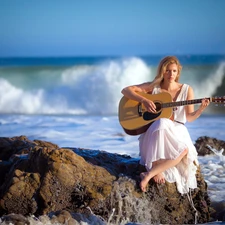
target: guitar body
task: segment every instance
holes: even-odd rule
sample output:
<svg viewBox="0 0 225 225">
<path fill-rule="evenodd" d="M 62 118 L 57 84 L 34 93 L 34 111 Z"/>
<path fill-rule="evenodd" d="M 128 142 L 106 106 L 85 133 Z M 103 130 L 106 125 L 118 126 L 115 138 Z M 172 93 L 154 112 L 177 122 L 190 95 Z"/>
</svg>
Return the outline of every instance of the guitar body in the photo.
<svg viewBox="0 0 225 225">
<path fill-rule="evenodd" d="M 119 111 L 118 113 L 119 117 L 119 121 L 125 132 L 130 135 L 138 135 L 146 131 L 151 124 L 156 120 L 160 118 L 171 118 L 173 112 L 173 108 L 162 108 L 161 103 L 172 102 L 172 98 L 170 94 L 165 92 L 161 92 L 163 93 L 156 94 L 138 93 L 148 99 L 153 101 L 155 103 L 156 107 L 157 113 L 153 113 L 147 112 L 147 111 L 144 107 L 144 105 L 136 101 L 129 99 L 124 96 L 121 99 L 119 103 Z"/>
</svg>

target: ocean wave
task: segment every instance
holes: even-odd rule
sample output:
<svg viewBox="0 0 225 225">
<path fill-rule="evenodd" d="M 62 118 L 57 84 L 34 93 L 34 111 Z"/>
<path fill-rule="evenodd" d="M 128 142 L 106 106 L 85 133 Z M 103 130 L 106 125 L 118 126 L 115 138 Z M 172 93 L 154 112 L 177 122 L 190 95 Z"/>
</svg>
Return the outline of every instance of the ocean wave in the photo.
<svg viewBox="0 0 225 225">
<path fill-rule="evenodd" d="M 121 91 L 123 87 L 134 84 L 145 82 L 153 79 L 156 71 L 156 66 L 150 65 L 140 58 L 135 57 L 125 58 L 107 60 L 93 64 L 81 64 L 67 67 L 63 66 L 34 67 L 0 68 L 0 113 L 42 114 L 117 114 L 118 104 L 122 96 Z M 196 98 L 210 97 L 217 94 L 218 89 L 220 93 L 224 90 L 225 70 L 225 62 L 221 62 L 219 65 L 189 66 L 182 71 L 181 82 L 190 84 L 194 88 Z"/>
<path fill-rule="evenodd" d="M 4 70 L 4 75 L 0 80 L 0 113 L 44 114 L 113 114 L 117 113 L 118 103 L 121 97 L 121 89 L 125 86 L 137 83 L 141 83 L 150 79 L 151 73 L 150 69 L 141 59 L 133 57 L 119 60 L 110 60 L 100 64 L 94 65 L 84 65 L 69 67 L 62 69 L 59 75 L 59 69 L 53 67 L 47 70 L 41 67 L 27 70 L 23 68 L 18 68 L 18 71 L 14 69 L 13 79 L 11 79 L 6 75 L 11 73 L 11 71 Z M 32 79 L 32 83 L 29 87 L 26 83 L 29 80 L 30 84 Z M 17 80 L 23 81 L 18 84 Z"/>
</svg>

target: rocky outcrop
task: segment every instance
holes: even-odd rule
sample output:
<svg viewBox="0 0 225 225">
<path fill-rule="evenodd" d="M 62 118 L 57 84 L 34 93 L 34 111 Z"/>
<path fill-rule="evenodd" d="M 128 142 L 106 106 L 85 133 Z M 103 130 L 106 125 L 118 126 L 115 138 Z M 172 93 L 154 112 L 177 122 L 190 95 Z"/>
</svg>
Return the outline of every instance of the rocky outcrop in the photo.
<svg viewBox="0 0 225 225">
<path fill-rule="evenodd" d="M 38 140 L 30 141 L 24 136 L 11 138 L 0 138 L 0 215 L 4 221 L 9 221 L 14 219 L 23 218 L 20 220 L 26 220 L 26 216 L 31 215 L 39 216 L 44 215 L 48 215 L 51 220 L 57 221 L 70 220 L 72 224 L 77 224 L 73 221 L 83 221 L 94 215 L 101 219 L 104 222 L 109 222 L 113 224 L 125 224 L 126 222 L 176 224 L 192 224 L 196 222 L 201 223 L 207 222 L 211 220 L 210 215 L 213 211 L 210 205 L 210 201 L 207 192 L 207 185 L 199 169 L 197 175 L 198 189 L 192 191 L 191 196 L 178 194 L 175 183 L 156 184 L 151 180 L 146 193 L 142 193 L 139 188 L 139 174 L 146 169 L 139 164 L 139 160 L 126 155 L 112 154 L 107 152 L 77 148 L 59 148 L 56 144 Z"/>
<path fill-rule="evenodd" d="M 202 136 L 197 139 L 195 143 L 195 146 L 198 152 L 198 155 L 203 156 L 207 155 L 214 154 L 214 152 L 210 150 L 210 147 L 218 150 L 225 149 L 225 141 L 219 140 L 215 138 L 211 138 L 206 136 Z M 225 154 L 225 152 L 222 153 Z"/>
</svg>

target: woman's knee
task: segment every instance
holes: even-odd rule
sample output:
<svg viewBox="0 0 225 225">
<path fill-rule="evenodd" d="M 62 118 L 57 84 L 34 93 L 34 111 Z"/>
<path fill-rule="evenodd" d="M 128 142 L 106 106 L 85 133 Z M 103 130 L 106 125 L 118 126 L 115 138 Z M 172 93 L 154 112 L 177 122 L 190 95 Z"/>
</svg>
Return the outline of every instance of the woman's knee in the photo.
<svg viewBox="0 0 225 225">
<path fill-rule="evenodd" d="M 186 148 L 187 149 L 183 150 L 182 154 L 181 154 L 183 157 L 187 155 L 188 153 L 188 149 Z"/>
</svg>

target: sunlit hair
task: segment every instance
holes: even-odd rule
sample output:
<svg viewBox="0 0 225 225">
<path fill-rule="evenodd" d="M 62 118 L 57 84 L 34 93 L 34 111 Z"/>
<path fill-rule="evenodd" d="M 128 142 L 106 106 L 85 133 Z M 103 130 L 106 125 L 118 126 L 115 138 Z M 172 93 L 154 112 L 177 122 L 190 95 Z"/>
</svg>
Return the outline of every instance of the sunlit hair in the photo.
<svg viewBox="0 0 225 225">
<path fill-rule="evenodd" d="M 160 62 L 158 66 L 157 73 L 157 74 L 152 83 L 151 82 L 151 86 L 161 85 L 160 84 L 162 83 L 163 79 L 163 75 L 166 71 L 168 65 L 172 64 L 176 64 L 178 69 L 177 77 L 176 77 L 175 81 L 178 82 L 179 80 L 182 68 L 182 67 L 178 59 L 176 58 L 178 57 L 172 56 L 168 56 L 164 58 L 160 61 Z"/>
</svg>

